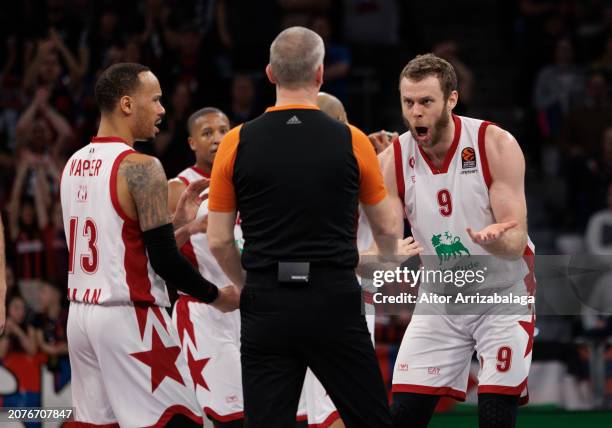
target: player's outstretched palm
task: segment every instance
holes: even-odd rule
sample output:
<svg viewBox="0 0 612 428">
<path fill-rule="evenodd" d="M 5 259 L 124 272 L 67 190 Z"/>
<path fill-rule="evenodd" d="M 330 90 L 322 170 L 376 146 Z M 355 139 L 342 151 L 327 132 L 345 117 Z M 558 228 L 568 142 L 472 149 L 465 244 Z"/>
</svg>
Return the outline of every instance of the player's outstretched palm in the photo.
<svg viewBox="0 0 612 428">
<path fill-rule="evenodd" d="M 175 229 L 184 225 L 194 219 L 202 202 L 207 199 L 208 194 L 202 195 L 202 192 L 210 185 L 210 180 L 206 178 L 205 178 L 191 182 L 183 192 L 178 200 L 174 216 L 173 222 Z"/>
<path fill-rule="evenodd" d="M 477 232 L 468 227 L 466 230 L 473 242 L 479 245 L 484 245 L 489 244 L 499 239 L 505 232 L 518 226 L 518 222 L 514 221 L 508 221 L 510 222 L 499 223 L 495 223 L 488 226 Z"/>
</svg>

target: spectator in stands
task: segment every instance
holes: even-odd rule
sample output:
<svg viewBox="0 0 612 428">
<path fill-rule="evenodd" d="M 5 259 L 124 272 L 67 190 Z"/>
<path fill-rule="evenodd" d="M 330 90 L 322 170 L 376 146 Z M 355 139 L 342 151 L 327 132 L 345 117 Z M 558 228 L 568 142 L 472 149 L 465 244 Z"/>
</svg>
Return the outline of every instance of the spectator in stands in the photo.
<svg viewBox="0 0 612 428">
<path fill-rule="evenodd" d="M 68 313 L 67 309 L 61 305 L 61 301 L 63 294 L 58 288 L 48 283 L 43 283 L 39 289 L 40 311 L 35 318 L 33 324 L 35 331 L 36 342 L 39 349 L 48 356 L 47 365 L 50 371 L 56 373 L 69 368 L 67 337 L 66 333 Z"/>
<path fill-rule="evenodd" d="M 253 119 L 263 112 L 261 112 L 256 109 L 256 93 L 255 84 L 252 78 L 246 74 L 236 74 L 233 79 L 231 87 L 231 102 L 230 107 L 228 110 L 228 115 L 232 126 L 236 126 L 245 122 Z"/>
<path fill-rule="evenodd" d="M 193 154 L 186 143 L 188 138 L 187 125 L 187 121 L 190 114 L 192 105 L 191 92 L 187 84 L 181 82 L 175 86 L 171 96 L 170 105 L 162 123 L 162 130 L 155 140 L 155 152 L 162 162 L 164 166 L 167 176 L 171 177 L 177 175 L 187 165 L 192 165 L 195 161 Z"/>
<path fill-rule="evenodd" d="M 600 145 L 604 132 L 612 123 L 612 105 L 608 88 L 608 83 L 603 73 L 597 70 L 590 73 L 586 87 L 586 97 L 577 104 L 570 110 L 567 118 L 564 123 L 564 127 L 561 137 L 561 144 L 573 157 L 580 155 L 591 158 L 599 156 Z"/>
<path fill-rule="evenodd" d="M 591 254 L 600 255 L 612 256 L 612 181 L 609 181 L 607 188 L 607 208 L 596 213 L 589 219 L 586 235 L 586 245 L 588 250 Z"/>
<path fill-rule="evenodd" d="M 48 172 L 59 179 L 59 170 L 63 165 L 64 151 L 69 150 L 73 134 L 72 129 L 67 121 L 50 103 L 51 92 L 45 87 L 38 87 L 31 103 L 19 118 L 16 128 L 16 137 L 18 146 L 27 150 L 33 154 L 47 159 L 51 168 Z"/>
<path fill-rule="evenodd" d="M 47 171 L 50 167 L 49 159 L 25 150 L 18 164 L 16 177 L 13 187 L 8 211 L 9 225 L 8 229 L 10 241 L 13 247 L 16 258 L 17 275 L 20 292 L 34 309 L 38 309 L 38 289 L 41 280 L 46 279 L 46 253 L 44 245 L 45 240 L 43 233 L 48 224 L 48 211 L 52 203 Z M 57 182 L 52 187 L 58 187 Z"/>
<path fill-rule="evenodd" d="M 607 39 L 606 37 L 604 48 L 602 53 L 599 57 L 592 65 L 594 69 L 598 70 L 603 73 L 609 82 L 612 78 L 612 35 L 608 35 Z"/>
<path fill-rule="evenodd" d="M 119 27 L 120 24 L 119 13 L 112 8 L 105 8 L 100 12 L 99 17 L 95 22 L 95 24 L 91 29 L 86 36 L 87 45 L 91 53 L 91 58 L 89 64 L 89 73 L 93 74 L 105 65 L 109 56 L 109 51 L 113 48 L 121 46 L 122 42 L 121 38 L 122 34 Z"/>
<path fill-rule="evenodd" d="M 11 353 L 24 353 L 33 357 L 37 350 L 35 331 L 31 324 L 26 321 L 26 307 L 24 299 L 19 296 L 13 296 L 7 303 L 7 316 L 5 326 L 5 330 L 2 336 L 0 336 L 0 359 L 4 359 Z"/>
<path fill-rule="evenodd" d="M 46 259 L 46 279 L 64 290 L 67 285 L 68 267 L 68 260 L 69 254 L 65 234 L 60 201 L 56 199 L 51 206 L 49 218 L 47 226 L 43 231 L 44 241 L 44 248 Z"/>
<path fill-rule="evenodd" d="M 555 48 L 554 63 L 543 68 L 538 74 L 533 95 L 533 101 L 538 113 L 538 121 L 541 134 L 545 137 L 556 136 L 561 128 L 563 120 L 571 108 L 577 101 L 581 101 L 584 95 L 584 80 L 582 69 L 574 63 L 574 56 L 573 45 L 569 39 L 563 38 L 558 41 Z"/>
<path fill-rule="evenodd" d="M 459 56 L 459 46 L 456 40 L 445 40 L 435 45 L 433 49 L 433 53 L 449 62 L 455 69 L 457 76 L 458 91 L 461 95 L 457 104 L 453 110 L 457 114 L 466 114 L 473 99 L 473 88 L 474 78 L 473 73 L 470 69 Z"/>
<path fill-rule="evenodd" d="M 347 79 L 350 71 L 351 61 L 350 51 L 347 45 L 341 44 L 334 41 L 332 35 L 332 27 L 329 18 L 325 15 L 318 15 L 312 19 L 310 27 L 314 31 L 322 38 L 325 44 L 325 55 L 324 59 L 325 75 L 325 79 L 321 90 L 328 92 L 338 98 L 342 101 L 346 101 Z"/>
<path fill-rule="evenodd" d="M 27 68 L 24 76 L 23 85 L 26 94 L 34 94 L 38 88 L 43 87 L 50 91 L 49 103 L 62 115 L 72 120 L 76 115 L 77 109 L 76 104 L 77 94 L 81 92 L 84 73 L 83 65 L 79 64 L 62 42 L 57 33 L 52 33 L 52 38 L 39 42 L 36 55 Z M 61 60 L 68 65 L 66 74 Z"/>
</svg>

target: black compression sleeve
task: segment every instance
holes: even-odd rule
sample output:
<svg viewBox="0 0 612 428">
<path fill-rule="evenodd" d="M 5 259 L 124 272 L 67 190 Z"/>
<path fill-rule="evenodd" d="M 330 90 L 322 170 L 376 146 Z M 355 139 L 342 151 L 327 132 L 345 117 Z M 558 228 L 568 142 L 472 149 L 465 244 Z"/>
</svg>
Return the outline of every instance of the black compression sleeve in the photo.
<svg viewBox="0 0 612 428">
<path fill-rule="evenodd" d="M 173 227 L 171 223 L 143 232 L 143 239 L 151 265 L 156 273 L 165 280 L 167 284 L 176 284 L 178 289 L 203 302 L 209 303 L 215 300 L 218 294 L 218 288 L 213 284 L 202 277 L 199 273 L 180 253 L 176 245 Z"/>
</svg>

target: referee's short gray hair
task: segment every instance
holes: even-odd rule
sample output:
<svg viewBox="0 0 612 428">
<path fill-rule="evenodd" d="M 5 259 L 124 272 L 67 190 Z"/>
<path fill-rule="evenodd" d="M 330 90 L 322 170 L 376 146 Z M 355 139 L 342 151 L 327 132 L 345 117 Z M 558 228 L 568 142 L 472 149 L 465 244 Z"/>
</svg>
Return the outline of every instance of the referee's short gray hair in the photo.
<svg viewBox="0 0 612 428">
<path fill-rule="evenodd" d="M 324 54 L 325 52 L 323 40 L 318 34 L 313 31 L 303 27 L 296 26 L 285 29 L 277 36 L 271 45 L 270 50 L 270 65 L 272 73 L 278 85 L 291 89 L 295 89 L 310 85 L 315 82 L 315 73 L 318 66 L 323 63 Z"/>
</svg>

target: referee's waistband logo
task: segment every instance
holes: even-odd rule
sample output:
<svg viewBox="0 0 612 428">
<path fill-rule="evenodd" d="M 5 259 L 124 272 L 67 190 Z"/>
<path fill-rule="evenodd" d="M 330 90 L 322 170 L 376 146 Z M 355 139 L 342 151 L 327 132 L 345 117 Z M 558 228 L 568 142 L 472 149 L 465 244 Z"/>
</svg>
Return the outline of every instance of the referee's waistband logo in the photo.
<svg viewBox="0 0 612 428">
<path fill-rule="evenodd" d="M 302 123 L 297 116 L 293 115 L 286 123 L 286 124 L 291 125 L 301 124 Z"/>
</svg>

